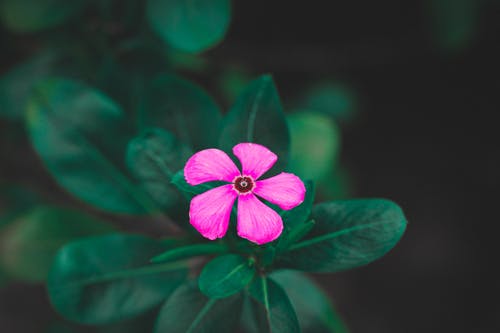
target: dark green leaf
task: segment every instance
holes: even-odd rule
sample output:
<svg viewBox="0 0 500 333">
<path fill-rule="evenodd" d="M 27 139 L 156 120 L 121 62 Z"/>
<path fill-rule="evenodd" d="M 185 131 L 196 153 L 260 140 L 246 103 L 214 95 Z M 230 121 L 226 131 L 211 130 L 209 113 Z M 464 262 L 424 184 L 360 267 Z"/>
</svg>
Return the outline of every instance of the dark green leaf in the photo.
<svg viewBox="0 0 500 333">
<path fill-rule="evenodd" d="M 260 265 L 266 267 L 266 266 L 270 266 L 274 261 L 276 254 L 276 248 L 273 246 L 269 246 L 265 247 L 262 247 L 263 250 L 260 256 Z"/>
<path fill-rule="evenodd" d="M 149 83 L 144 93 L 143 105 L 144 111 L 144 117 L 143 121 L 146 126 L 153 127 L 160 127 L 169 131 L 179 140 L 195 150 L 199 150 L 207 148 L 212 148 L 216 145 L 222 116 L 219 108 L 213 99 L 202 89 L 198 86 L 188 81 L 172 75 L 159 75 Z"/>
<path fill-rule="evenodd" d="M 32 99 L 29 104 L 27 123 L 32 143 L 48 169 L 62 187 L 85 202 L 99 208 L 113 212 L 126 213 L 141 213 L 145 211 L 156 211 L 157 208 L 149 197 L 140 190 L 125 173 L 123 163 L 126 147 L 131 131 L 127 126 L 121 108 L 100 92 L 77 82 L 59 79 L 45 80 L 36 87 Z"/>
<path fill-rule="evenodd" d="M 15 185 L 2 184 L 0 187 L 0 232 L 3 227 L 11 223 L 20 215 L 25 213 L 27 209 L 31 208 L 37 204 L 40 200 L 37 194 L 31 191 L 30 189 Z"/>
<path fill-rule="evenodd" d="M 243 67 L 227 65 L 224 70 L 219 77 L 218 82 L 219 89 L 225 98 L 226 102 L 234 103 L 236 99 L 243 91 L 252 79 L 251 74 L 246 70 Z"/>
<path fill-rule="evenodd" d="M 348 199 L 352 197 L 352 182 L 351 177 L 349 173 L 346 169 L 339 165 L 336 166 L 332 172 L 329 173 L 321 182 L 317 184 L 317 191 L 321 197 L 325 200 L 329 201 L 334 200 L 341 200 Z"/>
<path fill-rule="evenodd" d="M 355 116 L 357 111 L 356 98 L 355 94 L 347 87 L 341 84 L 332 82 L 325 82 L 314 86 L 310 89 L 308 91 L 299 103 L 299 108 L 322 113 L 331 116 L 335 121 L 342 122 L 347 122 L 352 120 Z"/>
<path fill-rule="evenodd" d="M 0 289 L 4 287 L 4 285 L 6 285 L 8 281 L 8 277 L 6 273 L 3 270 L 1 266 L 0 268 Z"/>
<path fill-rule="evenodd" d="M 241 294 L 234 295 L 230 297 L 222 299 L 209 299 L 200 292 L 196 283 L 187 283 L 176 290 L 170 297 L 160 311 L 155 330 L 156 333 L 210 333 L 214 332 L 221 333 L 231 333 L 235 332 L 235 327 L 238 323 L 240 316 L 243 298 Z"/>
<path fill-rule="evenodd" d="M 233 254 L 227 254 L 216 258 L 206 264 L 201 273 L 199 279 L 199 287 L 202 293 L 209 297 L 214 299 L 227 297 L 239 292 L 241 290 L 248 284 L 255 274 L 255 269 L 252 261 L 239 255 Z"/>
<path fill-rule="evenodd" d="M 193 186 L 187 183 L 185 179 L 183 170 L 179 170 L 173 177 L 171 183 L 176 186 L 178 190 L 182 192 L 186 198 L 190 200 L 193 197 L 197 195 L 205 192 L 215 187 L 220 185 L 220 182 L 216 182 L 204 183 L 199 185 Z"/>
<path fill-rule="evenodd" d="M 187 271 L 185 263 L 176 262 L 157 265 L 148 265 L 149 259 L 156 254 L 165 250 L 166 246 L 158 241 L 141 236 L 118 234 L 114 235 L 91 238 L 67 245 L 58 252 L 50 272 L 48 282 L 48 290 L 51 302 L 55 309 L 65 318 L 85 324 L 103 324 L 134 317 L 161 303 L 186 277 Z"/>
<path fill-rule="evenodd" d="M 277 251 L 280 252 L 287 250 L 292 244 L 300 240 L 304 237 L 311 231 L 315 224 L 315 220 L 308 220 L 310 221 L 300 223 L 293 228 L 284 235 L 280 239 L 277 246 Z"/>
<path fill-rule="evenodd" d="M 157 263 L 164 262 L 187 258 L 197 256 L 212 254 L 218 254 L 223 253 L 229 251 L 226 245 L 222 243 L 206 243 L 204 244 L 195 244 L 179 247 L 174 248 L 152 258 L 150 262 Z"/>
<path fill-rule="evenodd" d="M 84 8 L 88 2 L 83 0 L 74 0 L 70 1 L 62 0 L 2 0 L 0 3 L 0 17 L 5 25 L 10 29 L 17 32 L 34 32 L 55 27 L 68 21 Z"/>
<path fill-rule="evenodd" d="M 319 332 L 347 333 L 348 331 L 339 315 L 336 312 L 326 294 L 310 279 L 305 274 L 294 271 L 278 271 L 271 274 L 273 279 L 280 284 L 287 293 L 290 300 L 296 312 L 302 332 L 321 333 Z"/>
<path fill-rule="evenodd" d="M 233 146 L 242 142 L 254 142 L 264 145 L 279 156 L 279 158 L 275 168 L 281 171 L 287 165 L 290 141 L 288 127 L 279 96 L 271 76 L 264 75 L 250 83 L 237 100 L 224 119 L 219 144 L 222 149 L 228 152 L 232 151 Z"/>
<path fill-rule="evenodd" d="M 303 203 L 296 207 L 290 210 L 282 211 L 281 215 L 285 226 L 289 231 L 298 225 L 305 222 L 309 219 L 315 196 L 315 187 L 313 181 L 305 181 L 306 194 Z"/>
<path fill-rule="evenodd" d="M 174 49 L 170 49 L 167 55 L 171 66 L 177 71 L 188 71 L 198 73 L 202 72 L 208 68 L 209 62 L 200 54 L 195 54 Z"/>
<path fill-rule="evenodd" d="M 138 180 L 145 190 L 161 207 L 168 208 L 176 207 L 181 199 L 182 199 L 175 187 L 170 184 L 171 179 L 177 170 L 183 167 L 185 162 L 191 154 L 191 151 L 181 143 L 170 133 L 161 129 L 151 129 L 131 141 L 128 145 L 126 160 L 129 168 Z"/>
<path fill-rule="evenodd" d="M 315 222 L 308 220 L 310 215 L 315 196 L 315 187 L 313 181 L 305 181 L 306 193 L 303 203 L 293 209 L 285 211 L 286 210 L 281 211 L 281 215 L 284 223 L 284 231 L 278 240 L 277 249 L 280 252 L 286 249 L 294 242 L 306 235 Z"/>
<path fill-rule="evenodd" d="M 272 279 L 261 276 L 254 280 L 254 282 L 250 285 L 249 292 L 253 300 L 251 304 L 251 311 L 254 317 L 255 324 L 257 325 L 258 332 L 263 333 L 267 332 L 272 333 L 289 333 L 300 332 L 299 323 L 292 305 L 285 291 L 275 282 Z"/>
<path fill-rule="evenodd" d="M 94 331 L 91 333 L 149 333 L 153 332 L 156 319 L 161 305 L 159 305 L 136 317 L 127 320 L 105 325 L 101 325 Z"/>
<path fill-rule="evenodd" d="M 289 247 L 290 252 L 283 257 L 280 266 L 308 271 L 323 272 L 336 272 L 365 265 L 381 257 L 394 247 L 404 233 L 407 223 L 401 208 L 396 204 L 390 201 L 382 199 L 367 199 L 363 200 L 337 201 L 319 204 L 314 207 L 312 217 L 316 221 L 316 225 L 306 239 Z"/>
<path fill-rule="evenodd" d="M 323 180 L 332 170 L 336 162 L 340 149 L 340 131 L 333 121 L 328 116 L 315 112 L 301 112 L 288 115 L 288 124 L 290 129 L 291 143 L 290 156 L 288 168 L 292 172 L 305 179 L 311 179 L 317 181 Z"/>
<path fill-rule="evenodd" d="M 174 48 L 189 52 L 201 52 L 213 46 L 222 40 L 228 28 L 230 20 L 230 0 L 197 0 L 193 1 L 183 0 L 148 0 L 147 5 L 147 17 L 152 28 L 163 40 Z"/>
<path fill-rule="evenodd" d="M 58 249 L 65 244 L 81 237 L 111 232 L 115 230 L 108 224 L 80 212 L 62 208 L 45 206 L 39 206 L 17 217 L 0 235 L 1 250 L 0 255 L 0 262 L 6 272 L 14 278 L 32 282 L 39 282 L 45 280 L 54 256 Z"/>
<path fill-rule="evenodd" d="M 45 77 L 51 73 L 58 57 L 54 52 L 44 52 L 35 56 L 31 59 L 15 67 L 0 77 L 0 116 L 4 116 L 11 119 L 23 119 L 24 117 L 29 97 L 35 83 L 40 79 Z"/>
</svg>

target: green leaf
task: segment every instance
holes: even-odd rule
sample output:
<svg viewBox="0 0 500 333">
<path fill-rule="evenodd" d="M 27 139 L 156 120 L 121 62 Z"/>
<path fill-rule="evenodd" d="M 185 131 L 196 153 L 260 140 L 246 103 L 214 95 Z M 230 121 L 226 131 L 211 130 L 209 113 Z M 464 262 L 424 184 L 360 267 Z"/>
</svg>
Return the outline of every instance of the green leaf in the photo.
<svg viewBox="0 0 500 333">
<path fill-rule="evenodd" d="M 288 127 L 278 93 L 272 78 L 270 75 L 264 75 L 250 83 L 240 96 L 224 118 L 219 144 L 222 149 L 228 152 L 232 151 L 233 146 L 242 142 L 253 142 L 261 144 L 265 146 L 278 155 L 279 159 L 275 167 L 278 170 L 282 170 L 287 165 L 290 139 Z"/>
<path fill-rule="evenodd" d="M 307 221 L 309 218 L 315 197 L 315 184 L 311 181 L 306 181 L 305 184 L 306 192 L 304 200 L 300 205 L 290 210 L 283 210 L 281 214 L 285 227 L 289 230 L 293 229 L 294 227 Z"/>
<path fill-rule="evenodd" d="M 212 148 L 216 145 L 222 117 L 220 109 L 212 98 L 202 89 L 198 86 L 188 81 L 172 75 L 161 74 L 157 76 L 148 84 L 145 90 L 143 99 L 144 117 L 143 121 L 146 126 L 153 127 L 160 127 L 169 131 L 180 141 L 186 144 L 194 150 L 199 150 L 207 148 Z"/>
<path fill-rule="evenodd" d="M 196 283 L 188 283 L 178 288 L 170 297 L 161 309 L 156 325 L 155 333 L 161 333 L 165 332 L 172 333 L 208 333 L 212 332 L 223 333 L 230 333 L 235 332 L 235 328 L 239 321 L 242 305 L 243 298 L 241 294 L 234 295 L 223 299 L 209 299 L 200 292 Z"/>
<path fill-rule="evenodd" d="M 136 235 L 126 235 L 116 234 L 108 236 L 96 237 L 72 243 L 62 248 L 56 256 L 48 278 L 48 289 L 50 300 L 55 309 L 64 317 L 73 321 L 86 324 L 102 324 L 114 322 L 134 317 L 158 305 L 173 292 L 176 287 L 183 282 L 187 274 L 186 263 L 176 262 L 157 265 L 148 265 L 149 259 L 156 254 L 165 250 L 166 246 L 159 241 Z"/>
<path fill-rule="evenodd" d="M 341 165 L 337 165 L 332 172 L 325 177 L 317 186 L 317 191 L 322 198 L 327 201 L 336 200 L 341 200 L 348 199 L 352 197 L 352 178 L 350 174 L 347 169 L 343 168 Z"/>
<path fill-rule="evenodd" d="M 299 103 L 299 108 L 302 109 L 309 110 L 333 117 L 336 122 L 349 122 L 355 117 L 357 112 L 356 97 L 353 91 L 347 87 L 341 84 L 333 82 L 324 82 L 310 88 Z"/>
<path fill-rule="evenodd" d="M 226 102 L 233 103 L 236 99 L 243 91 L 252 79 L 251 74 L 246 70 L 243 67 L 231 65 L 226 65 L 217 81 L 218 81 L 219 90 L 220 90 L 226 101 Z"/>
<path fill-rule="evenodd" d="M 291 245 L 300 240 L 304 237 L 311 231 L 315 224 L 315 220 L 309 220 L 309 221 L 298 224 L 284 235 L 280 239 L 277 246 L 277 251 L 280 252 L 286 251 Z"/>
<path fill-rule="evenodd" d="M 9 184 L 0 184 L 0 233 L 3 227 L 11 223 L 20 215 L 26 213 L 26 210 L 31 208 L 40 201 L 37 193 L 32 192 L 32 190 L 21 186 Z"/>
<path fill-rule="evenodd" d="M 181 71 L 187 71 L 195 73 L 200 73 L 207 70 L 209 65 L 209 61 L 202 56 L 204 55 L 189 53 L 174 49 L 169 49 L 167 55 L 170 64 L 175 71 L 183 72 Z"/>
<path fill-rule="evenodd" d="M 340 132 L 338 128 L 331 118 L 325 115 L 315 112 L 303 112 L 295 113 L 288 116 L 288 124 L 290 129 L 291 143 L 290 156 L 288 169 L 302 178 L 318 181 L 322 180 L 330 174 L 337 160 L 340 149 Z"/>
<path fill-rule="evenodd" d="M 231 0 L 147 0 L 147 18 L 153 30 L 167 43 L 174 48 L 189 52 L 202 52 L 212 47 L 221 41 L 229 28 L 231 9 Z"/>
<path fill-rule="evenodd" d="M 204 255 L 213 254 L 218 254 L 227 252 L 228 248 L 225 244 L 221 243 L 207 243 L 203 244 L 195 244 L 179 247 L 174 248 L 152 258 L 150 262 L 157 263 L 164 262 L 187 258 Z"/>
<path fill-rule="evenodd" d="M 292 305 L 285 291 L 275 282 L 271 279 L 260 275 L 250 286 L 249 292 L 253 300 L 251 309 L 258 332 L 263 333 L 267 332 L 274 333 L 289 333 L 300 332 L 298 320 Z"/>
<path fill-rule="evenodd" d="M 121 108 L 103 94 L 81 83 L 60 79 L 50 79 L 42 82 L 36 87 L 28 108 L 27 124 L 32 144 L 48 170 L 62 187 L 83 201 L 95 207 L 112 212 L 123 213 L 142 213 L 146 211 L 155 212 L 157 208 L 152 201 L 126 174 L 123 161 L 127 142 L 132 132 L 125 121 Z"/>
<path fill-rule="evenodd" d="M 170 184 L 171 179 L 177 170 L 183 167 L 191 152 L 187 147 L 180 142 L 170 133 L 161 129 L 151 129 L 129 142 L 127 152 L 126 159 L 128 167 L 148 194 L 152 197 L 154 201 L 162 207 L 167 208 L 176 207 L 181 199 L 182 199 L 175 187 Z"/>
<path fill-rule="evenodd" d="M 12 119 L 23 119 L 24 117 L 29 97 L 35 83 L 53 72 L 58 58 L 55 52 L 42 52 L 25 62 L 15 67 L 0 77 L 0 115 Z"/>
<path fill-rule="evenodd" d="M 0 17 L 4 25 L 15 32 L 28 33 L 52 28 L 69 21 L 85 7 L 88 2 L 83 0 L 75 0 L 71 1 L 59 0 L 2 0 L 0 3 Z"/>
<path fill-rule="evenodd" d="M 275 272 L 271 274 L 272 278 L 281 285 L 286 292 L 297 314 L 298 319 L 302 332 L 312 332 L 317 333 L 322 332 L 347 333 L 348 331 L 340 316 L 336 312 L 326 294 L 310 279 L 305 274 L 298 272 L 285 270 Z"/>
<path fill-rule="evenodd" d="M 65 244 L 82 237 L 111 232 L 115 229 L 110 225 L 78 211 L 63 208 L 46 206 L 38 206 L 17 217 L 0 235 L 0 263 L 8 274 L 14 278 L 30 282 L 39 282 L 45 280 L 54 256 L 58 249 Z"/>
<path fill-rule="evenodd" d="M 202 293 L 206 295 L 207 297 L 215 299 L 228 297 L 242 290 L 251 280 L 255 274 L 255 269 L 252 261 L 239 255 L 233 254 L 229 254 L 220 256 L 210 261 L 203 269 L 199 278 L 199 287 Z"/>
<path fill-rule="evenodd" d="M 156 320 L 160 306 L 156 306 L 145 313 L 141 314 L 138 316 L 124 321 L 120 321 L 116 323 L 98 326 L 96 330 L 92 331 L 92 333 L 148 333 L 153 332 L 154 328 L 154 324 Z"/>
<path fill-rule="evenodd" d="M 312 217 L 317 223 L 307 238 L 289 248 L 290 252 L 281 259 L 280 266 L 301 270 L 319 272 L 335 272 L 353 268 L 367 264 L 381 257 L 394 247 L 404 233 L 407 222 L 401 208 L 396 204 L 386 199 L 366 199 L 362 200 L 337 201 L 324 203 L 314 206 Z"/>
<path fill-rule="evenodd" d="M 7 275 L 3 270 L 1 266 L 0 268 L 0 289 L 4 287 L 8 282 L 9 279 Z"/>
<path fill-rule="evenodd" d="M 219 182 L 214 182 L 204 183 L 199 185 L 193 186 L 187 183 L 184 176 L 184 171 L 180 169 L 173 177 L 171 181 L 173 185 L 175 185 L 179 191 L 181 191 L 188 200 L 192 199 L 195 196 L 220 185 L 223 183 Z"/>
<path fill-rule="evenodd" d="M 298 240 L 307 234 L 314 224 L 314 221 L 308 220 L 310 215 L 315 196 L 315 184 L 311 181 L 305 181 L 306 193 L 303 203 L 296 207 L 290 210 L 282 210 L 281 214 L 284 226 L 284 231 L 278 240 L 277 247 L 277 251 L 280 252 L 287 249 L 292 243 Z"/>
</svg>

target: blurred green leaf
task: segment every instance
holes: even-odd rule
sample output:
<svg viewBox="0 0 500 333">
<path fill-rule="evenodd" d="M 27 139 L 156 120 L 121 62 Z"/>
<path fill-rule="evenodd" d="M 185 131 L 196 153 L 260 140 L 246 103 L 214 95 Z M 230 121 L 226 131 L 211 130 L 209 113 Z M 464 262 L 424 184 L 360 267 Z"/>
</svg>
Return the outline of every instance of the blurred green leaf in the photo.
<svg viewBox="0 0 500 333">
<path fill-rule="evenodd" d="M 331 82 L 325 82 L 314 86 L 308 90 L 299 103 L 299 108 L 325 114 L 332 117 L 337 122 L 349 122 L 356 116 L 357 110 L 357 102 L 355 94 L 348 88 L 342 84 Z"/>
<path fill-rule="evenodd" d="M 242 142 L 254 142 L 264 145 L 279 156 L 278 160 L 275 167 L 276 170 L 283 170 L 287 164 L 289 151 L 290 136 L 286 120 L 277 90 L 270 75 L 264 75 L 251 82 L 240 96 L 224 118 L 219 144 L 222 149 L 228 152 L 232 151 L 233 146 Z"/>
<path fill-rule="evenodd" d="M 198 281 L 201 292 L 210 298 L 215 299 L 224 298 L 237 293 L 243 289 L 251 280 L 255 274 L 255 269 L 252 262 L 247 258 L 234 254 L 229 254 L 220 256 L 212 260 L 205 265 L 201 273 Z"/>
<path fill-rule="evenodd" d="M 57 254 L 48 278 L 48 289 L 50 300 L 55 309 L 64 317 L 73 321 L 86 324 L 103 324 L 131 318 L 159 304 L 172 293 L 175 288 L 185 280 L 187 273 L 187 267 L 185 263 L 179 262 L 157 265 L 148 265 L 149 259 L 158 253 L 165 251 L 166 245 L 159 241 L 136 235 L 115 235 L 96 237 L 71 243 L 62 248 Z"/>
<path fill-rule="evenodd" d="M 29 97 L 36 82 L 52 73 L 59 57 L 55 52 L 46 51 L 36 55 L 32 58 L 8 71 L 0 77 L 0 116 L 4 116 L 11 119 L 23 119 L 24 117 Z"/>
<path fill-rule="evenodd" d="M 89 1 L 81 0 L 74 0 L 70 1 L 62 0 L 2 0 L 0 3 L 0 17 L 4 25 L 13 31 L 23 33 L 35 32 L 46 29 L 49 29 L 65 23 L 69 21 L 87 5 Z"/>
<path fill-rule="evenodd" d="M 190 149 L 180 142 L 170 133 L 164 130 L 155 128 L 146 131 L 141 135 L 135 138 L 129 142 L 126 157 L 127 165 L 132 173 L 150 196 L 162 207 L 167 209 L 177 206 L 182 198 L 177 190 L 170 182 L 176 171 L 183 167 L 185 163 L 192 153 Z"/>
<path fill-rule="evenodd" d="M 319 181 L 317 188 L 318 196 L 323 200 L 342 200 L 351 198 L 353 189 L 352 180 L 350 174 L 347 169 L 343 168 L 342 165 L 337 165 L 320 183 Z"/>
<path fill-rule="evenodd" d="M 199 54 L 195 54 L 181 51 L 173 49 L 170 49 L 167 55 L 169 61 L 172 67 L 176 70 L 180 71 L 184 70 L 194 72 L 201 72 L 205 70 L 209 67 L 209 62 Z"/>
<path fill-rule="evenodd" d="M 347 333 L 348 331 L 340 316 L 336 312 L 326 294 L 310 279 L 304 274 L 299 272 L 286 270 L 272 273 L 271 277 L 282 286 L 287 293 L 290 300 L 297 314 L 298 319 L 302 332 L 319 333 L 323 332 L 340 333 Z"/>
<path fill-rule="evenodd" d="M 160 311 L 155 330 L 156 333 L 185 333 L 204 332 L 231 333 L 235 332 L 235 327 L 238 323 L 240 316 L 243 298 L 241 294 L 234 295 L 223 299 L 209 299 L 200 292 L 196 283 L 188 283 L 178 288 L 170 297 Z"/>
<path fill-rule="evenodd" d="M 323 180 L 332 170 L 336 162 L 340 148 L 340 131 L 333 121 L 328 116 L 315 112 L 301 112 L 288 115 L 288 123 L 290 130 L 291 144 L 289 164 L 289 169 L 300 177 L 306 179 L 311 179 L 317 181 Z"/>
<path fill-rule="evenodd" d="M 133 132 L 126 123 L 121 108 L 110 99 L 98 91 L 78 82 L 61 79 L 44 80 L 36 87 L 28 108 L 27 125 L 32 143 L 48 170 L 63 188 L 87 203 L 101 209 L 119 213 L 142 213 L 146 211 L 155 212 L 157 208 L 152 201 L 126 174 L 123 160 L 127 142 Z"/>
<path fill-rule="evenodd" d="M 335 272 L 353 268 L 367 264 L 381 257 L 394 247 L 404 233 L 407 222 L 401 208 L 391 201 L 383 199 L 366 199 L 362 200 L 337 201 L 322 203 L 314 206 L 312 216 L 316 223 L 312 231 L 304 240 L 291 246 L 287 255 L 281 258 L 280 266 L 300 270 L 318 272 Z"/>
<path fill-rule="evenodd" d="M 202 52 L 212 47 L 221 41 L 225 35 L 229 27 L 231 12 L 231 4 L 230 0 L 147 0 L 147 18 L 153 30 L 167 43 L 171 46 L 180 50 L 191 52 Z"/>
<path fill-rule="evenodd" d="M 252 78 L 250 74 L 244 69 L 240 67 L 232 66 L 226 66 L 228 67 L 221 75 L 218 79 L 219 88 L 224 96 L 226 101 L 230 103 L 234 103 L 237 97 L 243 92 L 247 85 L 251 82 Z"/>
<path fill-rule="evenodd" d="M 195 196 L 199 194 L 203 193 L 217 186 L 221 185 L 221 182 L 211 182 L 203 183 L 199 185 L 193 186 L 187 183 L 184 176 L 184 171 L 180 169 L 173 177 L 171 183 L 176 186 L 178 190 L 182 192 L 187 199 L 190 200 Z"/>
<path fill-rule="evenodd" d="M 228 247 L 223 243 L 213 242 L 214 243 L 195 244 L 178 247 L 168 250 L 165 252 L 152 258 L 150 262 L 157 263 L 164 262 L 187 258 L 204 255 L 213 254 L 218 254 L 223 253 L 228 251 Z"/>
<path fill-rule="evenodd" d="M 289 333 L 300 332 L 298 320 L 292 305 L 285 291 L 275 282 L 270 278 L 264 276 L 260 276 L 250 285 L 249 292 L 252 298 L 251 310 L 256 328 L 258 333 Z"/>
<path fill-rule="evenodd" d="M 24 187 L 13 184 L 0 184 L 0 233 L 2 227 L 11 223 L 16 219 L 16 217 L 26 212 L 25 211 L 41 201 L 37 194 L 33 192 L 29 189 Z"/>
<path fill-rule="evenodd" d="M 4 287 L 7 283 L 9 279 L 7 275 L 3 270 L 1 266 L 0 268 L 0 289 Z"/>
<path fill-rule="evenodd" d="M 115 229 L 111 225 L 78 211 L 63 208 L 47 206 L 38 206 L 17 217 L 7 228 L 0 233 L 0 263 L 8 274 L 14 278 L 30 282 L 40 282 L 45 280 L 54 256 L 58 249 L 65 244 L 82 237 L 111 232 Z"/>
<path fill-rule="evenodd" d="M 142 109 L 144 110 L 142 120 L 145 126 L 152 127 L 160 127 L 169 131 L 179 140 L 195 150 L 199 150 L 207 148 L 212 148 L 216 145 L 222 116 L 219 108 L 213 99 L 202 89 L 198 86 L 184 79 L 171 75 L 165 75 L 163 74 L 158 76 L 150 82 L 144 92 Z"/>
<path fill-rule="evenodd" d="M 480 1 L 474 0 L 430 0 L 430 8 L 431 22 L 433 26 L 434 37 L 438 44 L 446 51 L 459 51 L 469 46 L 473 40 L 475 36 L 479 19 L 479 13 Z"/>
</svg>

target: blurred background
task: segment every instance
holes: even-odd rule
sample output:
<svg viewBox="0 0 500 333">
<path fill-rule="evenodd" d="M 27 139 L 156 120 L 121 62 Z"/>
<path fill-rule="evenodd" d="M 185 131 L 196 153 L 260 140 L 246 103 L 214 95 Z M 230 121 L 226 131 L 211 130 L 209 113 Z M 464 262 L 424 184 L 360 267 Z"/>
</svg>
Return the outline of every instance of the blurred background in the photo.
<svg viewBox="0 0 500 333">
<path fill-rule="evenodd" d="M 140 67 L 155 72 L 157 63 L 203 86 L 226 111 L 247 82 L 263 72 L 273 75 L 288 114 L 293 137 L 301 135 L 301 124 L 312 123 L 313 128 L 329 121 L 327 146 L 335 165 L 318 175 L 320 196 L 325 198 L 372 197 L 390 198 L 403 207 L 409 221 L 407 232 L 398 246 L 383 259 L 367 266 L 343 273 L 314 276 L 328 292 L 352 332 L 500 332 L 499 284 L 494 260 L 497 251 L 496 210 L 500 180 L 500 156 L 496 113 L 500 110 L 500 46 L 500 0 L 359 1 L 311 1 L 305 2 L 233 1 L 229 28 L 222 41 L 205 52 L 188 52 L 165 45 L 145 19 L 145 4 L 141 1 L 89 1 L 63 21 L 56 18 L 61 13 L 43 14 L 56 19 L 41 27 L 29 23 L 36 15 L 29 0 L 18 1 L 21 10 L 11 9 L 13 1 L 0 0 L 0 156 L 0 227 L 9 214 L 37 201 L 89 210 L 61 189 L 45 170 L 27 138 L 22 118 L 10 111 L 16 108 L 6 96 L 23 98 L 24 81 L 53 70 L 87 81 L 98 82 L 107 61 L 115 59 L 127 74 Z M 0 281 L 0 327 L 2 332 L 45 332 L 55 319 L 42 284 L 11 277 L 7 268 L 0 266 Z M 155 232 L 155 226 L 122 219 L 116 223 L 124 230 Z M 70 60 L 54 65 L 51 52 L 70 51 Z M 5 252 L 7 239 L 4 235 L 0 240 L 5 263 L 17 254 Z M 75 74 L 69 65 L 79 62 L 88 70 Z M 35 61 L 35 69 L 18 70 L 20 65 Z M 102 81 L 98 86 L 108 92 L 117 87 Z M 128 51 L 138 44 L 139 55 Z M 321 145 L 322 136 L 312 139 Z M 150 48 L 163 51 L 148 54 Z"/>
</svg>

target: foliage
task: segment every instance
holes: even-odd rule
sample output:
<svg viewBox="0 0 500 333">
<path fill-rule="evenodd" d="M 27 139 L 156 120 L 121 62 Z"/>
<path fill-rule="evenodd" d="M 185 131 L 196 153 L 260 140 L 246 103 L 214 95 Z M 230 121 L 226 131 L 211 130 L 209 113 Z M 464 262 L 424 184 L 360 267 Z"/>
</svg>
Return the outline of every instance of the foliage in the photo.
<svg viewBox="0 0 500 333">
<path fill-rule="evenodd" d="M 311 90 L 298 102 L 293 113 L 285 113 L 272 75 L 262 75 L 251 80 L 248 72 L 241 70 L 214 81 L 223 83 L 222 92 L 234 102 L 225 113 L 204 89 L 173 72 L 181 67 L 196 71 L 203 67 L 200 53 L 214 47 L 226 35 L 231 17 L 231 3 L 227 0 L 148 0 L 140 11 L 134 1 L 123 1 L 123 7 L 131 13 L 115 21 L 126 37 L 97 24 L 101 38 L 88 38 L 90 17 L 84 12 L 95 13 L 100 24 L 112 18 L 109 8 L 111 2 L 43 0 L 2 0 L 0 4 L 0 19 L 13 33 L 34 34 L 40 37 L 41 50 L 0 77 L 0 116 L 13 123 L 24 122 L 29 141 L 45 170 L 81 209 L 47 205 L 49 198 L 29 200 L 9 194 L 18 204 L 0 205 L 0 283 L 9 278 L 30 282 L 46 282 L 50 302 L 59 315 L 72 322 L 99 327 L 104 331 L 124 331 L 129 322 L 144 320 L 158 332 L 232 332 L 240 328 L 250 332 L 347 332 L 345 326 L 326 295 L 305 275 L 292 270 L 331 273 L 365 265 L 383 256 L 397 244 L 406 228 L 406 220 L 401 209 L 392 201 L 381 199 L 332 201 L 345 181 L 338 166 L 341 126 L 351 120 L 356 110 L 353 93 L 339 85 L 324 85 Z M 302 204 L 288 211 L 278 209 L 286 227 L 280 237 L 272 243 L 259 246 L 237 237 L 234 229 L 236 215 L 232 213 L 229 232 L 224 239 L 212 242 L 200 237 L 189 224 L 189 201 L 195 196 L 217 186 L 218 182 L 191 186 L 185 180 L 183 170 L 186 160 L 197 150 L 216 147 L 227 152 L 239 142 L 255 142 L 266 146 L 280 157 L 270 173 L 290 171 L 305 179 L 306 196 Z M 178 227 L 172 238 L 125 233 L 96 217 L 103 215 L 117 221 L 132 219 L 137 225 L 149 218 L 174 222 Z M 59 42 L 50 41 L 53 29 L 64 25 L 78 37 L 61 33 Z M 51 330 L 66 330 L 66 324 L 56 325 Z M 144 20 L 148 27 L 139 26 Z"/>
</svg>

